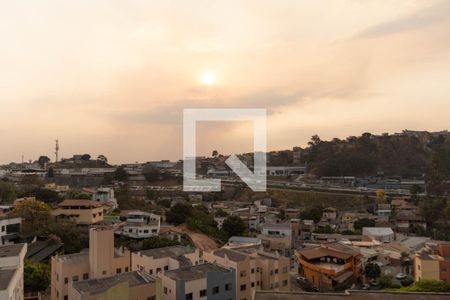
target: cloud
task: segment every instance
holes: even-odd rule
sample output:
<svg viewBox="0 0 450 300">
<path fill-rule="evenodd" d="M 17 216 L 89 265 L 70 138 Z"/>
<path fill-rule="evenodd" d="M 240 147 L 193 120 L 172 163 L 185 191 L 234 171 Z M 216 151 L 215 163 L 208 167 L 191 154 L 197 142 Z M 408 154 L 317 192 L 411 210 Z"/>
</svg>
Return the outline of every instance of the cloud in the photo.
<svg viewBox="0 0 450 300">
<path fill-rule="evenodd" d="M 393 20 L 372 26 L 362 31 L 353 38 L 357 39 L 376 38 L 395 34 L 408 31 L 411 31 L 428 27 L 440 22 L 447 20 L 450 16 L 450 2 L 446 0 L 443 0 L 425 9 L 421 8 L 418 11 L 406 16 Z"/>
</svg>

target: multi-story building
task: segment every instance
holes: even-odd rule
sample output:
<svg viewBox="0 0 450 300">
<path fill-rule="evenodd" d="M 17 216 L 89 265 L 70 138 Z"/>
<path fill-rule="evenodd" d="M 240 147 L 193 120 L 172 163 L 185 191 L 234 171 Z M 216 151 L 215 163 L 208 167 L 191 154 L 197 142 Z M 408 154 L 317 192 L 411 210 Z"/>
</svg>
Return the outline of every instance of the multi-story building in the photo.
<svg viewBox="0 0 450 300">
<path fill-rule="evenodd" d="M 414 278 L 416 282 L 423 279 L 428 280 L 441 280 L 445 281 L 450 284 L 450 242 L 436 242 L 431 241 L 426 243 L 426 247 L 416 254 L 414 258 Z"/>
<path fill-rule="evenodd" d="M 234 270 L 224 268 L 214 264 L 207 263 L 194 266 L 181 268 L 179 269 L 168 271 L 161 275 L 162 293 L 162 300 L 169 300 L 177 299 L 194 300 L 207 299 L 210 300 L 232 300 L 236 299 L 235 292 L 236 288 L 235 283 L 235 275 Z"/>
<path fill-rule="evenodd" d="M 140 251 L 132 253 L 132 269 L 133 271 L 137 270 L 144 271 L 151 275 L 156 275 L 164 271 L 172 270 L 180 268 L 201 264 L 203 261 L 200 257 L 199 250 L 183 246 L 169 246 L 171 247 L 166 247 L 147 250 Z"/>
<path fill-rule="evenodd" d="M 393 231 L 390 227 L 363 227 L 362 230 L 362 235 L 372 240 L 374 240 L 385 243 L 391 242 L 395 240 L 395 235 Z"/>
<path fill-rule="evenodd" d="M 58 207 L 52 211 L 52 215 L 56 218 L 57 221 L 64 221 L 73 222 L 79 225 L 91 225 L 103 221 L 103 205 L 99 202 L 91 200 L 79 199 L 67 199 L 58 204 Z"/>
<path fill-rule="evenodd" d="M 139 211 L 133 211 L 128 213 L 126 221 L 119 232 L 122 235 L 130 237 L 136 239 L 142 239 L 147 238 L 158 235 L 160 231 L 160 216 L 155 214 Z"/>
<path fill-rule="evenodd" d="M 92 196 L 92 201 L 96 201 L 110 205 L 114 208 L 117 208 L 118 204 L 114 194 L 114 189 L 110 187 L 98 187 L 95 191 Z"/>
<path fill-rule="evenodd" d="M 20 217 L 16 218 L 11 218 L 6 216 L 4 217 L 0 217 L 0 246 L 5 245 L 13 244 L 12 239 L 13 241 L 16 237 L 17 239 L 17 234 L 20 233 L 21 222 L 21 218 Z"/>
<path fill-rule="evenodd" d="M 16 244 L 12 245 L 0 246 L 0 299 L 13 300 L 20 300 L 24 299 L 24 283 L 23 278 L 24 264 L 24 260 L 27 250 L 27 244 Z"/>
<path fill-rule="evenodd" d="M 83 281 L 74 282 L 69 289 L 70 300 L 93 300 L 116 299 L 150 300 L 157 300 L 161 299 L 160 279 L 149 275 L 140 271 L 135 271 L 131 272 L 123 273 L 110 277 L 107 277 L 99 279 L 91 279 Z"/>
<path fill-rule="evenodd" d="M 257 250 L 258 249 L 252 248 L 230 249 L 222 248 L 209 253 L 207 252 L 203 253 L 203 257 L 205 261 L 215 263 L 223 267 L 234 269 L 236 276 L 235 280 L 236 290 L 236 299 L 252 299 L 252 293 L 258 289 L 265 289 L 290 290 L 289 272 L 290 266 L 290 259 L 279 255 Z"/>
<path fill-rule="evenodd" d="M 361 254 L 355 249 L 349 246 L 344 245 L 340 243 L 327 243 L 313 248 L 301 250 L 296 253 L 299 266 L 299 273 L 303 276 L 321 291 L 332 291 L 338 289 L 343 289 L 350 285 L 360 280 L 361 274 Z"/>
<path fill-rule="evenodd" d="M 65 299 L 69 299 L 69 288 L 71 284 L 80 280 L 97 279 L 103 278 L 130 271 L 130 259 L 131 255 L 129 251 L 125 249 L 118 249 L 114 248 L 114 231 L 112 227 L 108 226 L 99 226 L 90 228 L 89 237 L 89 250 L 79 253 L 52 257 L 51 262 L 51 300 Z"/>
</svg>

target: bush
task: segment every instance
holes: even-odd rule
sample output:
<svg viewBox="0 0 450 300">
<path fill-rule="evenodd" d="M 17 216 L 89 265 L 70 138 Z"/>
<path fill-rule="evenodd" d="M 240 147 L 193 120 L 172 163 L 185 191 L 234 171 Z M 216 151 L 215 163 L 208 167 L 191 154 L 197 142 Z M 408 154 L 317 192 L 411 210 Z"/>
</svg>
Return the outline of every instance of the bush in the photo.
<svg viewBox="0 0 450 300">
<path fill-rule="evenodd" d="M 401 285 L 405 287 L 409 286 L 415 281 L 412 278 L 408 277 L 401 280 Z"/>
</svg>

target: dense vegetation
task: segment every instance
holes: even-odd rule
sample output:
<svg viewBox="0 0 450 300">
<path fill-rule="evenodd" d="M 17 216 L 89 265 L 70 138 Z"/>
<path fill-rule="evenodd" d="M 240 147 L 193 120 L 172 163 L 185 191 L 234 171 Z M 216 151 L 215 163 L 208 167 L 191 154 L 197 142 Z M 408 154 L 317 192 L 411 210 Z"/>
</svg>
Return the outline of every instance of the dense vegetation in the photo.
<svg viewBox="0 0 450 300">
<path fill-rule="evenodd" d="M 318 135 L 313 136 L 305 151 L 303 159 L 307 162 L 311 172 L 318 176 L 364 176 L 375 175 L 379 172 L 389 175 L 402 176 L 420 176 L 429 171 L 435 164 L 439 165 L 440 171 L 448 176 L 450 172 L 450 134 L 444 134 L 436 136 L 426 134 L 422 137 L 411 135 L 388 135 L 376 136 L 365 132 L 361 137 L 350 137 L 344 140 L 336 138 L 330 141 L 322 141 Z"/>
</svg>

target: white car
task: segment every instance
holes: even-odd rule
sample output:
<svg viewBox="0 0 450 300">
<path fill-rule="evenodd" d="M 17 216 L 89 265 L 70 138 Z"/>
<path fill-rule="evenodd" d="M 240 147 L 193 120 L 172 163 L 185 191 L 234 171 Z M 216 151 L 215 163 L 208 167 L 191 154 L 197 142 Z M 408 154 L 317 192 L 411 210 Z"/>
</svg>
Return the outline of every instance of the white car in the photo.
<svg viewBox="0 0 450 300">
<path fill-rule="evenodd" d="M 394 277 L 399 280 L 404 279 L 408 277 L 406 274 L 403 273 L 399 273 Z"/>
</svg>

